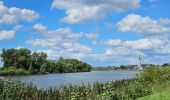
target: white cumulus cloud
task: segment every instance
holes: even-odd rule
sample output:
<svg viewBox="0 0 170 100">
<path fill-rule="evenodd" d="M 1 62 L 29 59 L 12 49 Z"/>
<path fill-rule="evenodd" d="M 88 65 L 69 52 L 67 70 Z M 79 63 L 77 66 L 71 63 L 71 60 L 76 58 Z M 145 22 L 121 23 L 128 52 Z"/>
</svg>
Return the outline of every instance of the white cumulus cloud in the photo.
<svg viewBox="0 0 170 100">
<path fill-rule="evenodd" d="M 9 40 L 14 38 L 17 30 L 18 30 L 23 26 L 19 25 L 17 25 L 12 28 L 14 29 L 8 30 L 0 30 L 0 41 L 3 40 Z"/>
<path fill-rule="evenodd" d="M 38 31 L 42 31 L 43 32 L 47 30 L 47 27 L 39 23 L 37 24 L 36 24 L 33 26 L 33 30 Z"/>
<path fill-rule="evenodd" d="M 155 47 L 159 47 L 159 46 L 163 45 L 163 41 L 162 41 L 159 39 L 153 38 L 155 39 L 141 39 L 134 41 L 125 41 L 123 44 L 123 46 L 127 47 L 131 47 L 133 49 L 151 49 Z"/>
<path fill-rule="evenodd" d="M 87 34 L 84 35 L 88 38 L 90 38 L 94 39 L 98 37 L 98 34 L 89 33 Z"/>
<path fill-rule="evenodd" d="M 120 31 L 125 32 L 132 32 L 140 34 L 153 35 L 157 35 L 157 34 L 170 32 L 170 27 L 166 27 L 161 24 L 168 22 L 166 21 L 170 22 L 169 21 L 164 19 L 158 20 L 154 20 L 147 16 L 145 17 L 135 14 L 130 14 L 128 15 L 119 22 L 117 23 L 117 27 Z"/>
<path fill-rule="evenodd" d="M 119 39 L 110 39 L 101 43 L 104 45 L 109 46 L 117 46 L 121 45 L 121 42 L 123 42 Z"/>
<path fill-rule="evenodd" d="M 67 10 L 66 11 L 66 16 L 60 20 L 61 22 L 74 23 L 78 23 L 90 21 L 95 21 L 104 17 L 105 17 L 106 14 L 114 12 L 120 12 L 125 11 L 131 9 L 138 9 L 140 6 L 140 1 L 142 0 L 54 0 L 51 6 L 52 8 L 61 9 Z"/>
<path fill-rule="evenodd" d="M 33 46 L 45 48 L 47 48 L 52 51 L 57 50 L 65 52 L 76 55 L 76 54 L 80 55 L 80 54 L 82 55 L 81 53 L 85 53 L 83 55 L 87 53 L 88 53 L 92 51 L 90 47 L 77 43 L 77 40 L 81 38 L 81 37 L 85 35 L 82 32 L 78 33 L 74 33 L 71 29 L 67 27 L 65 28 L 60 28 L 53 30 L 48 30 L 47 27 L 41 24 L 36 24 L 32 27 L 37 31 L 38 31 L 42 32 L 43 38 L 38 38 L 30 39 L 26 41 L 27 44 L 31 44 Z M 42 31 L 45 30 L 47 31 Z"/>
<path fill-rule="evenodd" d="M 16 23 L 20 21 L 24 21 L 29 22 L 34 20 L 38 18 L 39 18 L 39 14 L 36 12 L 32 10 L 28 9 L 22 9 L 15 7 L 13 7 L 9 8 L 4 5 L 3 1 L 0 1 L 0 24 L 11 24 Z"/>
</svg>

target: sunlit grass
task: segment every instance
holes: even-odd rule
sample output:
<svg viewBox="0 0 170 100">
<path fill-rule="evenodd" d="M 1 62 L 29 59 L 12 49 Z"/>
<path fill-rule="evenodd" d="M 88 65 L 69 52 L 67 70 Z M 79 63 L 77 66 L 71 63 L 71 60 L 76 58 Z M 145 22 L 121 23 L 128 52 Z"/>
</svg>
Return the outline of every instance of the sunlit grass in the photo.
<svg viewBox="0 0 170 100">
<path fill-rule="evenodd" d="M 170 81 L 166 81 L 168 82 L 161 84 L 157 84 L 153 85 L 152 89 L 153 93 L 152 95 L 151 93 L 151 95 L 140 98 L 137 100 L 170 100 Z"/>
<path fill-rule="evenodd" d="M 138 99 L 139 100 L 170 100 L 170 87 L 169 89 L 156 93 L 142 98 Z"/>
</svg>

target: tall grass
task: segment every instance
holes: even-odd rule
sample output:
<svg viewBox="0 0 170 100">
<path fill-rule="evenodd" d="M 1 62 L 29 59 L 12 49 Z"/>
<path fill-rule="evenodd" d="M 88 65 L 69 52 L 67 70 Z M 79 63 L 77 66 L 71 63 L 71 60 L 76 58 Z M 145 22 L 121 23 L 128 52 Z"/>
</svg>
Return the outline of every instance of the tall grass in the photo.
<svg viewBox="0 0 170 100">
<path fill-rule="evenodd" d="M 152 68 L 149 68 L 145 71 L 143 73 L 139 74 L 137 78 L 125 80 L 113 81 L 105 83 L 95 83 L 92 85 L 83 85 L 79 86 L 73 85 L 60 87 L 58 88 L 50 88 L 45 90 L 41 89 L 39 89 L 31 83 L 27 84 L 25 84 L 18 80 L 0 80 L 0 100 L 131 100 L 152 94 L 154 91 L 153 87 L 157 84 L 158 85 L 164 83 L 165 83 L 170 80 L 170 67 L 162 68 L 150 67 Z M 154 76 L 159 76 L 157 77 Z"/>
</svg>

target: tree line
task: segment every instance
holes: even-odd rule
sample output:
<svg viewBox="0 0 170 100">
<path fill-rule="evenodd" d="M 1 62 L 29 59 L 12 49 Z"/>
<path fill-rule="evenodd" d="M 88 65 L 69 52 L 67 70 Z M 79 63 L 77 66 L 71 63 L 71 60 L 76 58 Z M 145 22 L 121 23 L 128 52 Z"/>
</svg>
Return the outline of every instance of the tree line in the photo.
<svg viewBox="0 0 170 100">
<path fill-rule="evenodd" d="M 48 55 L 46 53 L 42 52 L 38 53 L 39 52 L 32 52 L 28 49 L 24 48 L 19 49 L 15 49 L 11 48 L 13 49 L 3 49 L 1 55 L 0 54 L 3 64 L 3 69 L 14 68 L 19 69 L 23 69 L 33 74 L 42 73 L 42 74 L 49 73 L 63 73 L 80 72 L 86 72 L 91 70 L 91 65 L 88 64 L 84 62 L 80 61 L 76 59 L 67 59 L 61 58 L 57 61 L 53 60 L 49 60 L 47 59 Z"/>
<path fill-rule="evenodd" d="M 106 66 L 98 67 L 93 67 L 92 70 L 100 70 L 98 71 L 102 70 L 100 71 L 109 70 L 135 70 L 133 69 L 137 66 L 135 65 L 122 65 L 118 66 L 108 66 L 104 67 Z"/>
</svg>

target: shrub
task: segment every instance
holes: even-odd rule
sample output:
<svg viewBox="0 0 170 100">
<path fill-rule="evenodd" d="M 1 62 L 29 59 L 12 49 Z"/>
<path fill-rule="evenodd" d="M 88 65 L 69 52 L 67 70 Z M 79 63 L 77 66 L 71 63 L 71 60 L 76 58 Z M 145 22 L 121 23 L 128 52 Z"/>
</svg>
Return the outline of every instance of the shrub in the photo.
<svg viewBox="0 0 170 100">
<path fill-rule="evenodd" d="M 0 75 L 4 76 L 7 75 L 23 75 L 24 74 L 25 75 L 30 73 L 24 69 L 20 68 L 18 69 L 14 67 L 8 67 L 10 68 L 6 68 L 2 70 L 0 70 Z"/>
<path fill-rule="evenodd" d="M 19 75 L 26 74 L 28 72 L 24 69 L 20 68 L 18 69 L 17 69 L 15 73 Z"/>
</svg>

